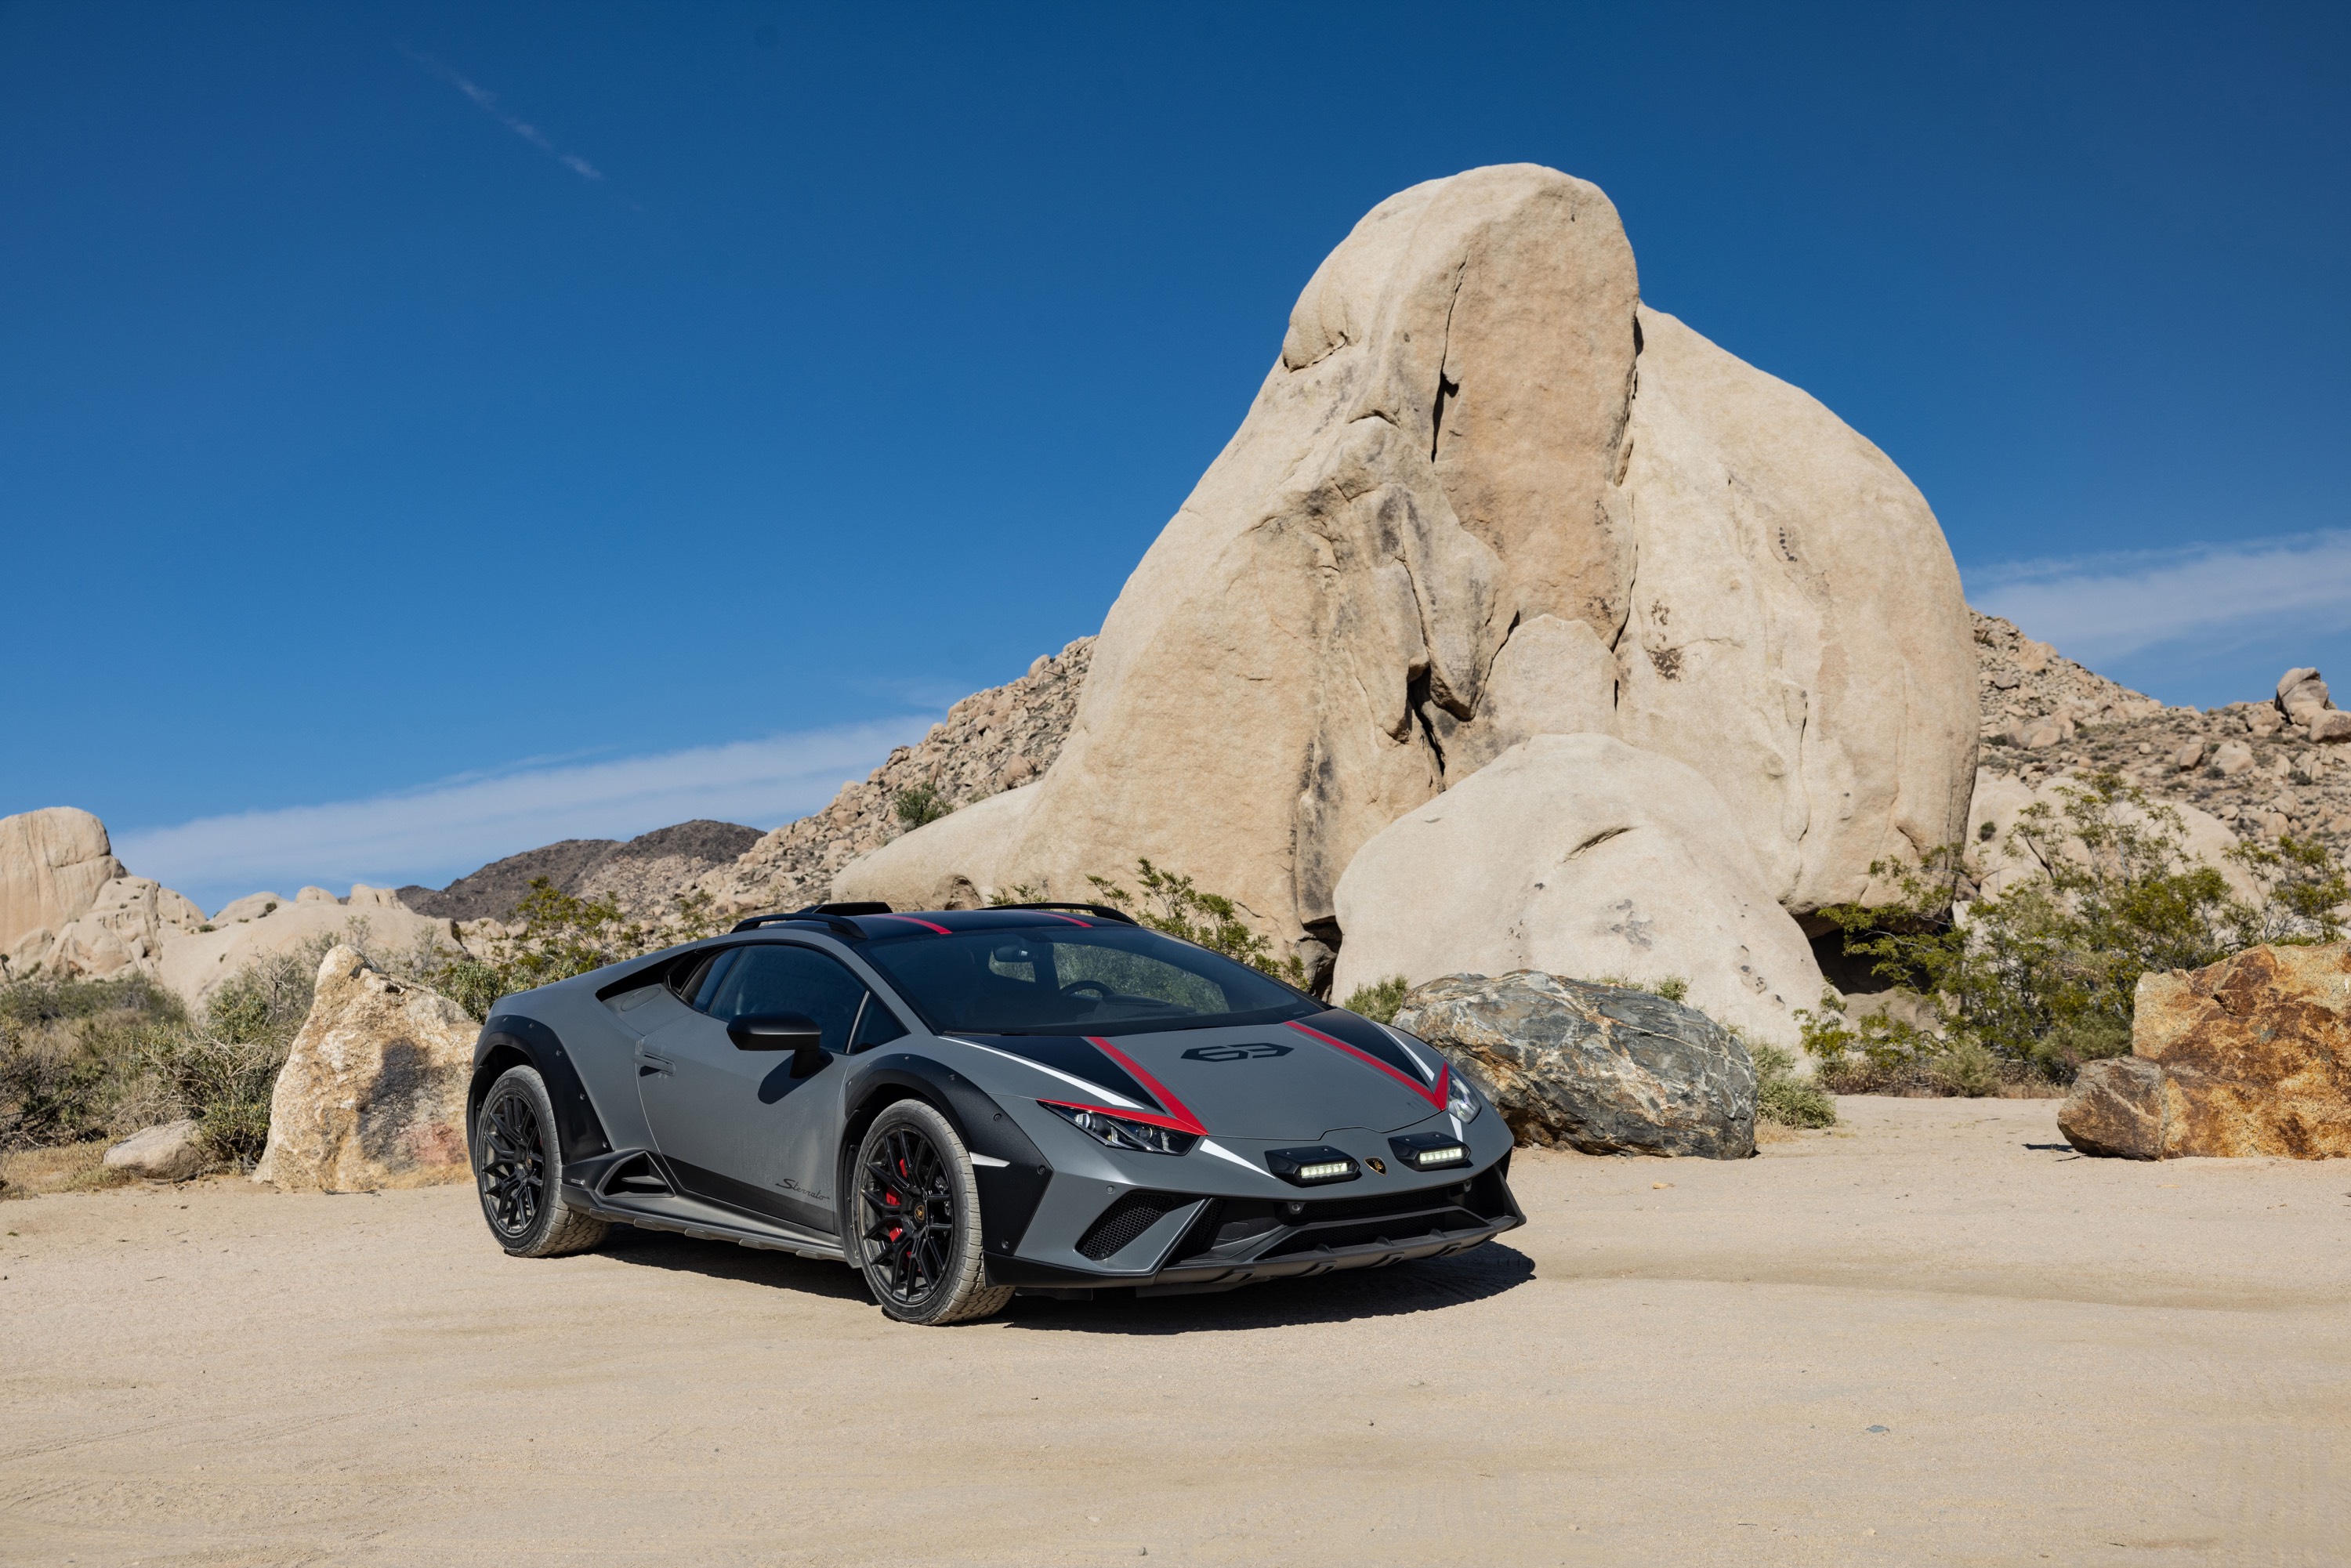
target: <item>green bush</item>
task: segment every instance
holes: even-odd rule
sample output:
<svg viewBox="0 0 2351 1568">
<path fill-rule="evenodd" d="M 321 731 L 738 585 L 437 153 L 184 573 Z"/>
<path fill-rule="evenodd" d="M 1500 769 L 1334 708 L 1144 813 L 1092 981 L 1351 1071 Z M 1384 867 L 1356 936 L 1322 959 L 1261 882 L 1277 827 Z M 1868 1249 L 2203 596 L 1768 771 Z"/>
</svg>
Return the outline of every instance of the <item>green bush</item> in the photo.
<svg viewBox="0 0 2351 1568">
<path fill-rule="evenodd" d="M 1302 989 L 1310 983 L 1304 965 L 1297 956 L 1276 957 L 1269 942 L 1242 921 L 1238 904 L 1227 896 L 1197 890 L 1192 878 L 1162 871 L 1145 858 L 1137 862 L 1140 899 L 1122 885 L 1097 875 L 1087 878 L 1103 903 L 1128 912 L 1143 925 L 1207 947 Z"/>
<path fill-rule="evenodd" d="M 444 954 L 413 970 L 413 977 L 455 1000 L 476 1019 L 486 1020 L 499 998 L 564 979 L 635 956 L 716 934 L 726 923 L 715 913 L 711 897 L 704 894 L 674 896 L 666 920 L 653 921 L 630 915 L 610 896 L 586 900 L 557 887 L 547 878 L 538 878 L 507 918 L 521 927 L 513 935 L 492 940 L 482 956 Z"/>
<path fill-rule="evenodd" d="M 1784 1048 L 1766 1044 L 1750 1046 L 1756 1074 L 1755 1103 L 1757 1119 L 1790 1127 L 1816 1129 L 1834 1125 L 1838 1118 L 1834 1099 L 1823 1090 L 1795 1075 L 1796 1057 Z"/>
<path fill-rule="evenodd" d="M 955 809 L 928 783 L 910 786 L 896 792 L 893 798 L 893 810 L 903 830 L 911 831 L 941 819 Z"/>
<path fill-rule="evenodd" d="M 185 1011 L 172 994 L 142 976 L 104 980 L 32 978 L 0 987 L 0 1148 L 26 1148 L 79 1142 L 108 1135 L 126 1112 L 124 1102 L 139 1081 L 138 1059 L 154 1037 L 185 1023 Z"/>
<path fill-rule="evenodd" d="M 2199 967 L 2261 943 L 2316 943 L 2342 937 L 2333 910 L 2351 896 L 2351 885 L 2325 845 L 2286 835 L 2273 847 L 2247 843 L 2231 853 L 2260 889 L 2255 900 L 2239 898 L 2220 872 L 2189 856 L 2179 815 L 2110 771 L 2058 789 L 2062 810 L 2039 801 L 2022 812 L 2008 841 L 2047 873 L 1970 903 L 1959 846 L 1939 847 L 1916 866 L 1874 863 L 1870 875 L 1899 892 L 1884 906 L 1833 905 L 1820 912 L 1842 930 L 1845 953 L 1868 958 L 1876 974 L 1923 997 L 1935 1018 L 1931 1028 L 1880 1014 L 1851 1019 L 1829 993 L 1818 1011 L 1799 1011 L 1805 1050 L 1821 1063 L 1823 1079 L 1844 1089 L 1901 1087 L 1977 1095 L 2022 1080 L 2064 1084 L 2084 1061 L 2127 1051 L 2137 981 L 2147 971 Z"/>
<path fill-rule="evenodd" d="M 1359 987 L 1352 993 L 1343 1005 L 1346 1009 L 1383 1024 L 1392 1024 L 1409 989 L 1404 976 L 1395 976 L 1374 983 Z"/>
</svg>

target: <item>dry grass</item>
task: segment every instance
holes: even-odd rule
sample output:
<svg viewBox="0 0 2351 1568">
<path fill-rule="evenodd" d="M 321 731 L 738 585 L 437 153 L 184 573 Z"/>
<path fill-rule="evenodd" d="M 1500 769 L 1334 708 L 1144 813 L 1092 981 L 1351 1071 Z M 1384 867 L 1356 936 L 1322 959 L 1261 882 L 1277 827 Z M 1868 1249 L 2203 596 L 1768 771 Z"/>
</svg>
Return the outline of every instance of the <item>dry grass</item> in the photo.
<svg viewBox="0 0 2351 1568">
<path fill-rule="evenodd" d="M 0 1200 L 30 1197 L 47 1194 L 90 1192 L 130 1185 L 133 1178 L 102 1165 L 102 1157 L 110 1145 L 105 1139 L 54 1146 L 0 1153 Z"/>
</svg>

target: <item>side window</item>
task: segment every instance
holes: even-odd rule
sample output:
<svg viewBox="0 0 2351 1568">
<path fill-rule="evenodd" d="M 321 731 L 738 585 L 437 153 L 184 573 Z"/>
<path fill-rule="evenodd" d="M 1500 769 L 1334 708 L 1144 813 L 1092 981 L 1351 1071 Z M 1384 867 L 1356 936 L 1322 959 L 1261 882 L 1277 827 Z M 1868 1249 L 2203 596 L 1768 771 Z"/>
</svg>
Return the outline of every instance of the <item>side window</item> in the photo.
<svg viewBox="0 0 2351 1568">
<path fill-rule="evenodd" d="M 909 1031 L 878 996 L 869 996 L 851 1049 L 853 1053 L 899 1039 Z"/>
<path fill-rule="evenodd" d="M 825 1051 L 846 1052 L 867 988 L 847 968 L 825 954 L 799 946 L 757 945 L 732 949 L 705 978 L 696 1005 L 722 1023 L 753 1014 L 801 1013 L 818 1023 Z"/>
<path fill-rule="evenodd" d="M 692 982 L 695 988 L 685 997 L 689 1004 L 703 1011 L 709 1011 L 726 973 L 741 952 L 741 948 L 731 948 L 721 952 L 705 965 Z"/>
</svg>

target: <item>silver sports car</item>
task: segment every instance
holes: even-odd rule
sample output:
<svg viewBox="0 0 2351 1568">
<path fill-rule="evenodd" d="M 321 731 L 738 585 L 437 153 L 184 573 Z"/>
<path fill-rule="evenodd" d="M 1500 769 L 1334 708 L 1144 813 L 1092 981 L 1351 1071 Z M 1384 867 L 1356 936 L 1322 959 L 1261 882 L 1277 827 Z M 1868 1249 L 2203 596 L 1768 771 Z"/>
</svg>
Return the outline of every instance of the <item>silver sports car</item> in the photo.
<svg viewBox="0 0 2351 1568">
<path fill-rule="evenodd" d="M 1408 1034 L 1328 1005 L 1207 949 L 1143 928 L 1117 909 L 1073 904 L 903 914 L 878 904 L 838 904 L 744 921 L 730 933 L 503 998 L 481 1034 L 470 1094 L 472 1156 L 486 1221 L 507 1252 L 538 1258 L 590 1248 L 617 1222 L 844 1261 L 861 1271 L 886 1313 L 931 1325 L 987 1316 L 1020 1291 L 1083 1298 L 1106 1288 L 1169 1294 L 1458 1253 L 1524 1221 L 1506 1183 L 1511 1133 L 1437 1051 Z"/>
</svg>

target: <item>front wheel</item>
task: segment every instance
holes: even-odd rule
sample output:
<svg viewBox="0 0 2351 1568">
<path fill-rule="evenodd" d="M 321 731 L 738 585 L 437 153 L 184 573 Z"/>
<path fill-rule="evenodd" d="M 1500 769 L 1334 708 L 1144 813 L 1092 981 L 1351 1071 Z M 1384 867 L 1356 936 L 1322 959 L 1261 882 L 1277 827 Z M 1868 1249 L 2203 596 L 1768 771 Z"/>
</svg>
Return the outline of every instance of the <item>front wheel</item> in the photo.
<svg viewBox="0 0 2351 1568">
<path fill-rule="evenodd" d="M 852 1257 L 884 1312 L 904 1322 L 936 1325 L 990 1316 L 1010 1301 L 1013 1289 L 986 1284 L 977 1186 L 968 1152 L 946 1116 L 923 1101 L 906 1100 L 893 1103 L 878 1115 L 859 1146 L 850 1239 Z"/>
<path fill-rule="evenodd" d="M 472 1152 L 478 1191 L 486 1221 L 505 1251 L 518 1257 L 544 1258 L 584 1250 L 603 1240 L 609 1224 L 567 1204 L 561 1194 L 561 1155 L 555 1114 L 544 1082 L 535 1069 L 518 1065 L 507 1071 L 492 1085 L 475 1121 Z"/>
</svg>

